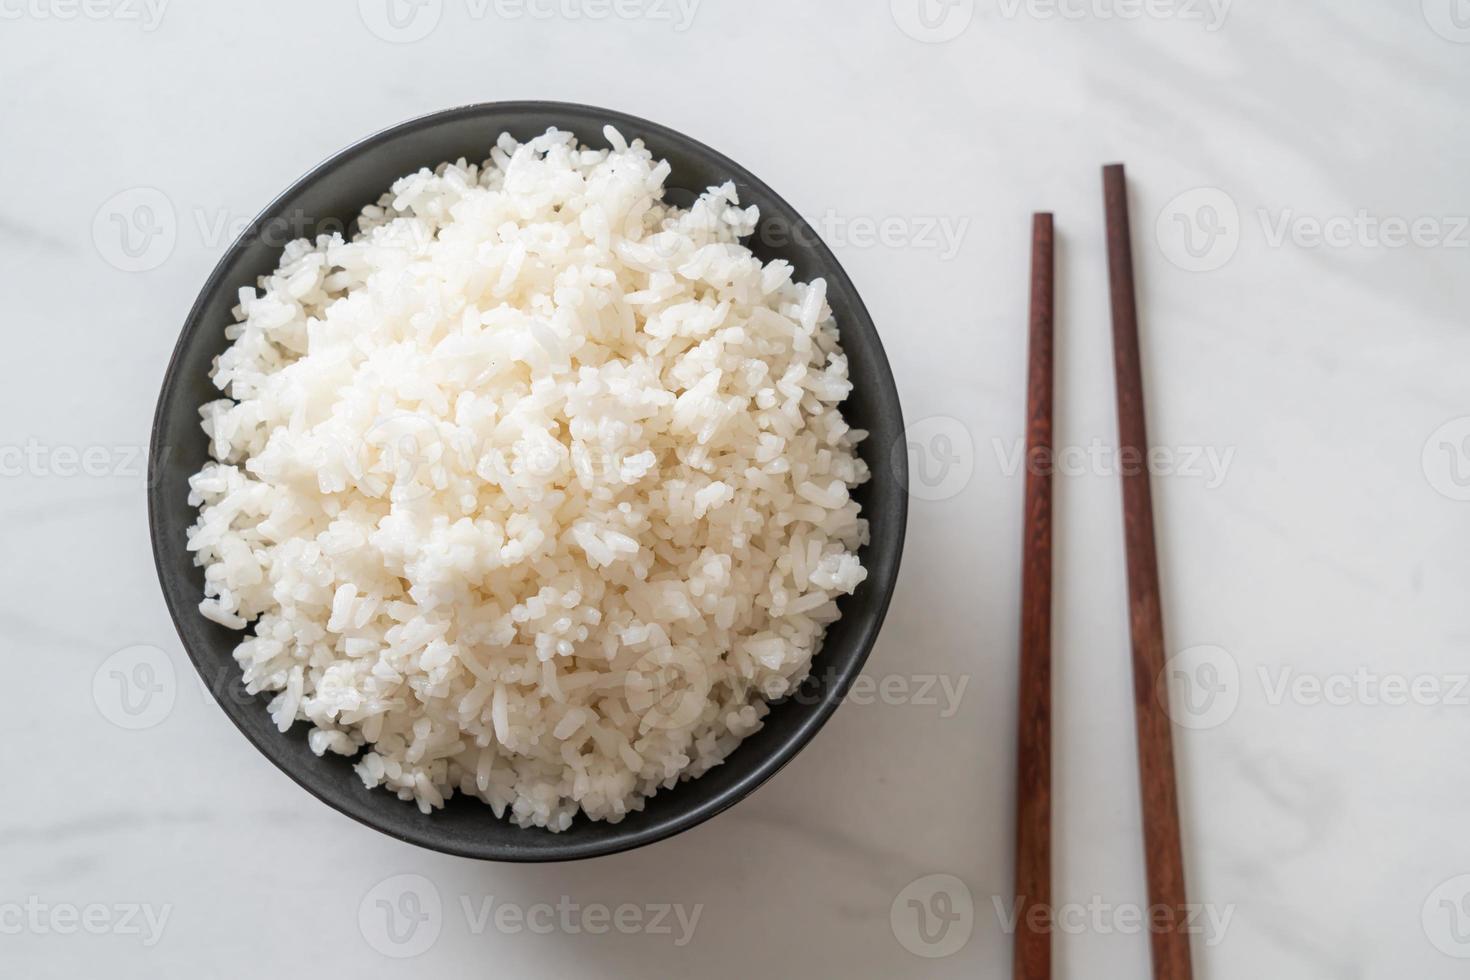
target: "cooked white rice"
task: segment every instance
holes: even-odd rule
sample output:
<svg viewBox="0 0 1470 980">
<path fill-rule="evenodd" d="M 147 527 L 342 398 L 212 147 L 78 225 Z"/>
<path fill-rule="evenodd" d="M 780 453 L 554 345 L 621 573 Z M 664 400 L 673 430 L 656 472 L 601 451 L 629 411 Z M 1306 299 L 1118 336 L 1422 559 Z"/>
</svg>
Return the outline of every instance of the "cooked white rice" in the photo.
<svg viewBox="0 0 1470 980">
<path fill-rule="evenodd" d="M 661 203 L 670 166 L 608 127 L 609 150 L 589 150 L 555 129 L 524 144 L 502 134 L 483 166 L 460 161 L 406 176 L 360 217 L 360 234 L 293 241 L 258 289 L 245 288 L 212 380 L 228 397 L 201 408 L 214 459 L 190 480 L 199 515 L 188 540 L 205 572 L 204 616 L 249 634 L 234 651 L 249 692 L 278 691 L 268 708 L 280 731 L 305 720 L 313 751 L 356 755 L 360 777 L 430 811 L 457 791 L 477 797 L 521 826 L 567 829 L 576 813 L 615 822 L 656 792 L 709 770 L 761 724 L 767 705 L 805 677 L 837 603 L 866 577 L 856 553 L 868 532 L 849 491 L 869 476 L 838 408 L 851 386 L 822 280 L 796 284 L 786 262 L 763 264 L 738 242 L 756 226 L 756 208 L 740 209 L 733 184 L 708 189 L 687 212 Z"/>
</svg>

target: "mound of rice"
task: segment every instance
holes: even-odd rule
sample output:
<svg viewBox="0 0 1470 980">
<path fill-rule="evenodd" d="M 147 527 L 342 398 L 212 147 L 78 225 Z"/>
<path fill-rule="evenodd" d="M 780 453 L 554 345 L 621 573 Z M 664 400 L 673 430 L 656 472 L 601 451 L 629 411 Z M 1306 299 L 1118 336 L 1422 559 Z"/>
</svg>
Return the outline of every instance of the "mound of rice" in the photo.
<svg viewBox="0 0 1470 980">
<path fill-rule="evenodd" d="M 565 830 L 576 815 L 616 822 L 658 791 L 717 766 L 808 671 L 841 596 L 866 577 L 857 555 L 868 529 L 848 491 L 869 476 L 838 407 L 851 388 L 823 280 L 797 284 L 786 262 L 761 263 L 739 241 L 755 229 L 756 208 L 740 208 L 733 184 L 708 189 L 687 211 L 663 202 L 669 165 L 607 128 L 608 150 L 590 150 L 556 129 L 523 144 L 503 134 L 482 166 L 461 160 L 404 177 L 359 217 L 359 234 L 293 241 L 258 289 L 244 289 L 212 380 L 228 396 L 201 408 L 214 460 L 192 478 L 190 547 L 205 570 L 204 616 L 248 634 L 234 652 L 249 692 L 277 692 L 268 709 L 281 732 L 304 720 L 313 751 L 356 756 L 360 777 L 430 811 L 457 791 L 477 797 L 519 825 Z"/>
</svg>

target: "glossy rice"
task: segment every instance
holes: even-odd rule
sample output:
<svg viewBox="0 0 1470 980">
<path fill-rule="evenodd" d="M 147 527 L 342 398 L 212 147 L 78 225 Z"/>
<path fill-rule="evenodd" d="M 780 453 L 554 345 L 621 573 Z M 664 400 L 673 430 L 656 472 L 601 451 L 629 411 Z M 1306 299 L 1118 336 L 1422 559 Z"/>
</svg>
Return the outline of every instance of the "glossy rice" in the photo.
<svg viewBox="0 0 1470 980">
<path fill-rule="evenodd" d="M 213 460 L 190 480 L 199 514 L 188 542 L 206 573 L 202 614 L 243 634 L 234 654 L 250 692 L 274 692 L 268 708 L 279 729 L 305 723 L 313 751 L 351 756 L 362 780 L 431 811 L 457 792 L 478 798 L 519 825 L 564 830 L 577 815 L 616 822 L 657 792 L 718 765 L 809 670 L 841 596 L 860 586 L 867 527 L 849 493 L 869 476 L 839 408 L 851 384 L 823 281 L 796 283 L 786 262 L 761 263 L 742 243 L 758 221 L 730 184 L 707 189 L 687 210 L 664 204 L 669 165 L 607 128 L 608 150 L 590 150 L 556 129 L 523 144 L 503 134 L 482 165 L 460 160 L 405 176 L 360 216 L 357 233 L 291 242 L 273 273 L 245 290 L 211 377 L 225 397 L 201 408 Z"/>
</svg>

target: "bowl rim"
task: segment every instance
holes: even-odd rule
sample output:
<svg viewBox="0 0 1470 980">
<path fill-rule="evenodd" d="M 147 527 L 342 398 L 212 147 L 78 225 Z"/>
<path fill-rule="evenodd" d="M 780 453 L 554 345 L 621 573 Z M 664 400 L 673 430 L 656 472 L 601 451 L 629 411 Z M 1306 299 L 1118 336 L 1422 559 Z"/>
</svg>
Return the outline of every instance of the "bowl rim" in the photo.
<svg viewBox="0 0 1470 980">
<path fill-rule="evenodd" d="M 254 748 L 296 784 L 330 808 L 392 838 L 427 849 L 460 857 L 514 863 L 540 863 L 581 860 L 624 852 L 664 840 L 712 818 L 748 796 L 788 764 L 828 721 L 867 661 L 885 619 L 896 585 L 905 540 L 908 506 L 908 454 L 889 452 L 887 477 L 897 481 L 896 508 L 885 517 L 896 525 L 891 555 L 870 573 L 873 612 L 868 628 L 854 639 L 855 655 L 847 669 L 833 676 L 833 690 L 818 701 L 769 753 L 750 762 L 748 771 L 717 795 L 641 829 L 546 850 L 508 850 L 490 840 L 476 847 L 404 832 L 377 816 L 377 811 L 352 809 L 346 801 L 314 784 L 245 726 L 243 710 L 261 710 L 258 705 L 236 705 L 208 680 L 207 667 L 184 632 L 182 616 L 199 616 L 197 605 L 175 600 L 165 567 L 168 517 L 163 512 L 158 478 L 147 481 L 149 534 L 155 569 L 170 617 L 190 662 L 228 718 Z M 549 100 L 508 100 L 464 104 L 411 117 L 355 140 L 309 169 L 261 209 L 217 260 L 188 311 L 164 373 L 152 423 L 148 459 L 151 474 L 158 467 L 172 394 L 179 385 L 181 362 L 193 336 L 203 328 L 205 306 L 226 283 L 226 272 L 261 229 L 297 196 L 347 162 L 414 131 L 456 119 L 532 112 L 593 114 L 631 138 L 650 134 L 709 158 L 731 176 L 759 189 L 760 194 L 807 226 L 807 241 L 826 277 L 838 277 L 846 288 L 854 311 L 866 325 L 879 384 L 874 396 L 885 412 L 892 412 L 899 432 L 904 431 L 901 406 L 892 369 L 872 319 L 855 286 L 826 243 L 793 206 L 746 168 L 704 143 L 670 127 L 620 111 L 587 104 Z M 542 828 L 527 828 L 526 833 L 550 833 Z M 662 792 L 677 793 L 685 782 Z"/>
</svg>

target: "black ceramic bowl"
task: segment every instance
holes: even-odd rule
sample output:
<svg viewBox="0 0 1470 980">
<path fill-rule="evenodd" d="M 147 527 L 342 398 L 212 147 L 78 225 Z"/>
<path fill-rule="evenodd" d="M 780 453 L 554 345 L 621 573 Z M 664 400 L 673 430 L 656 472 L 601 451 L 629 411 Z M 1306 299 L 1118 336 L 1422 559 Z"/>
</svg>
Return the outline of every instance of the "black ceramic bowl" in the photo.
<svg viewBox="0 0 1470 980">
<path fill-rule="evenodd" d="M 744 168 L 702 144 L 663 126 L 606 109 L 551 102 L 512 102 L 475 105 L 439 112 L 387 129 L 342 151 L 304 176 L 269 205 L 220 260 L 189 313 L 165 376 L 151 439 L 149 514 L 156 564 L 167 603 L 185 648 L 229 718 L 269 760 L 319 799 L 364 824 L 405 841 L 456 855 L 507 861 L 543 861 L 585 858 L 630 849 L 682 832 L 734 804 L 789 762 L 827 720 L 866 660 L 887 610 L 899 567 L 907 509 L 903 424 L 895 385 L 875 327 L 846 273 L 795 210 Z M 308 748 L 305 723 L 281 735 L 266 715 L 267 696 L 246 695 L 231 653 L 242 635 L 206 620 L 198 611 L 204 578 L 185 546 L 187 529 L 196 516 L 187 501 L 187 481 L 207 460 L 207 441 L 200 427 L 199 406 L 220 396 L 208 378 L 213 360 L 224 350 L 238 290 L 273 270 L 285 241 L 321 230 L 349 229 L 360 208 L 375 201 L 398 176 L 461 157 L 482 161 L 500 131 L 525 140 L 553 126 L 574 132 L 584 144 L 606 146 L 601 129 L 610 122 L 628 139 L 639 137 L 673 168 L 667 185 L 692 194 L 729 179 L 737 184 L 741 203 L 759 205 L 762 224 L 751 245 L 763 260 L 787 259 L 801 280 L 824 276 L 850 365 L 853 393 L 842 409 L 851 426 L 872 432 L 861 448 L 873 478 L 855 494 L 871 524 L 871 542 L 861 554 L 870 576 L 854 594 L 841 600 L 842 618 L 830 629 L 809 680 L 795 695 L 774 706 L 764 726 L 710 773 L 661 792 L 617 825 L 578 818 L 566 833 L 517 828 L 478 800 L 457 796 L 443 809 L 427 816 L 383 789 L 367 790 L 342 756 L 316 757 Z M 867 788 L 854 786 L 854 800 Z"/>
</svg>

